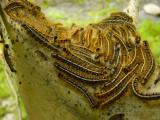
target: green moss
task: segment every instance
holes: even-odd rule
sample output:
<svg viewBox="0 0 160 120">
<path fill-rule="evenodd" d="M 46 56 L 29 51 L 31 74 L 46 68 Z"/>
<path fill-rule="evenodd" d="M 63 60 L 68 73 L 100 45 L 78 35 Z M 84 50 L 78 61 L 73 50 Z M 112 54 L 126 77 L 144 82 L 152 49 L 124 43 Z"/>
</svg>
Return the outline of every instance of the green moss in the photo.
<svg viewBox="0 0 160 120">
<path fill-rule="evenodd" d="M 110 0 L 104 0 L 108 3 L 110 3 L 112 1 Z"/>
<path fill-rule="evenodd" d="M 49 4 L 47 0 L 43 0 L 45 1 L 42 3 L 41 7 L 45 9 L 49 7 Z"/>
<path fill-rule="evenodd" d="M 75 2 L 79 3 L 77 4 L 81 4 L 85 3 L 86 0 L 75 0 Z"/>
<path fill-rule="evenodd" d="M 3 118 L 6 114 L 8 112 L 6 107 L 0 107 L 0 118 Z"/>
<path fill-rule="evenodd" d="M 21 112 L 22 116 L 22 120 L 27 120 L 27 114 L 24 106 L 23 103 L 22 99 L 19 97 L 19 101 L 20 107 L 19 105 Z"/>
<path fill-rule="evenodd" d="M 149 20 L 146 20 L 142 22 L 139 26 L 139 31 L 141 36 L 143 40 L 147 40 L 150 44 L 152 50 L 157 62 L 160 64 L 160 22 L 157 22 Z"/>
<path fill-rule="evenodd" d="M 11 91 L 10 90 L 7 82 L 6 79 L 4 72 L 2 68 L 2 64 L 0 61 L 0 92 L 1 90 L 0 95 L 0 99 L 3 98 L 9 97 L 11 95 Z"/>
<path fill-rule="evenodd" d="M 104 8 L 98 11 L 94 11 L 88 12 L 88 15 L 91 16 L 96 17 L 94 18 L 101 16 L 105 16 L 110 13 L 118 11 L 117 10 L 117 9 L 113 7 L 107 7 L 109 8 Z M 106 4 L 106 6 L 107 6 L 107 5 Z"/>
<path fill-rule="evenodd" d="M 48 17 L 50 17 L 56 19 L 64 19 L 65 18 L 65 14 L 62 12 L 55 9 L 53 14 L 53 11 L 49 12 L 48 13 Z"/>
</svg>

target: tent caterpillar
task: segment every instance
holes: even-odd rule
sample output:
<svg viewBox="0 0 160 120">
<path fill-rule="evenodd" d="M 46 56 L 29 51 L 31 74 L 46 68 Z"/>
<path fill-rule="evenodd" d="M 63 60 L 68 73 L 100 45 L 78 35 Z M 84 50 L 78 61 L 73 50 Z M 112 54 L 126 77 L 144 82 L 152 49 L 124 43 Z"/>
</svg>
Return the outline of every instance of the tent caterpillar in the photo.
<svg viewBox="0 0 160 120">
<path fill-rule="evenodd" d="M 5 43 L 3 51 L 5 60 L 6 60 L 6 62 L 8 65 L 11 71 L 12 72 L 16 72 L 16 68 L 15 70 L 10 54 L 9 56 L 9 46 L 10 45 L 6 44 Z"/>
<path fill-rule="evenodd" d="M 93 79 L 87 78 L 86 78 L 83 76 L 81 76 L 70 70 L 64 67 L 63 67 L 57 63 L 55 63 L 55 66 L 62 71 L 80 80 L 81 80 L 89 82 L 102 82 L 106 81 L 106 82 L 110 81 L 109 77 L 102 79 L 97 79 L 91 78 Z M 102 76 L 102 78 L 103 78 L 103 77 Z"/>
<path fill-rule="evenodd" d="M 152 54 L 149 48 L 149 46 L 146 40 L 145 42 L 144 40 L 143 45 L 143 49 L 141 50 L 142 52 L 143 61 L 144 61 L 143 65 L 141 69 L 141 75 L 143 80 L 142 81 L 143 84 L 146 84 L 148 79 L 149 79 L 152 74 L 154 71 L 155 64 L 153 58 Z"/>
<path fill-rule="evenodd" d="M 111 14 L 111 17 L 114 17 L 116 19 L 124 20 L 124 21 L 132 23 L 133 21 L 133 20 L 130 16 L 123 12 L 115 12 Z"/>
<path fill-rule="evenodd" d="M 107 90 L 103 91 L 99 94 L 97 94 L 97 97 L 104 97 L 109 94 L 113 93 L 118 90 L 118 92 L 120 88 L 121 90 L 121 87 L 126 86 L 127 86 L 127 84 L 131 81 L 127 81 L 129 80 L 133 77 L 134 73 L 133 71 L 138 67 L 138 63 L 132 70 L 125 75 L 122 79 L 118 80 L 116 80 L 117 82 L 116 83 L 112 83 L 110 88 L 110 86 L 107 86 Z M 126 85 L 123 85 L 124 84 Z"/>
<path fill-rule="evenodd" d="M 46 40 L 48 39 L 46 39 L 33 29 L 26 25 L 23 25 L 24 28 L 28 30 L 38 38 L 35 40 L 38 40 L 40 44 L 41 42 L 42 44 L 50 49 L 57 51 L 61 50 L 60 49 L 58 46 L 51 44 Z"/>
<path fill-rule="evenodd" d="M 90 69 L 83 66 L 81 66 L 81 65 L 71 61 L 72 60 L 67 59 L 64 57 L 60 55 L 56 54 L 52 54 L 53 59 L 54 58 L 58 58 L 56 59 L 62 60 L 62 62 L 66 62 L 71 65 L 77 68 L 82 71 L 89 73 L 98 75 L 102 75 L 104 73 L 101 71 L 95 71 Z"/>
<path fill-rule="evenodd" d="M 83 93 L 87 98 L 93 108 L 96 107 L 97 107 L 98 104 L 97 103 L 94 99 L 90 94 L 86 88 L 81 86 L 80 84 L 76 83 L 77 82 L 69 79 L 68 79 L 61 74 L 59 72 L 59 77 L 61 78 L 66 82 L 75 88 Z"/>
<path fill-rule="evenodd" d="M 121 90 L 117 91 L 110 95 L 106 97 L 103 101 L 104 102 L 101 102 L 100 106 L 103 106 L 107 104 L 115 99 L 124 92 L 124 91 L 127 87 L 129 83 L 133 78 L 132 76 L 124 86 L 122 86 Z"/>
<path fill-rule="evenodd" d="M 141 98 L 150 99 L 156 98 L 160 98 L 160 93 L 156 92 L 157 93 L 144 93 L 139 90 L 144 88 L 144 87 L 141 83 L 141 79 L 136 77 L 135 77 L 132 82 L 132 89 L 135 95 Z"/>
</svg>

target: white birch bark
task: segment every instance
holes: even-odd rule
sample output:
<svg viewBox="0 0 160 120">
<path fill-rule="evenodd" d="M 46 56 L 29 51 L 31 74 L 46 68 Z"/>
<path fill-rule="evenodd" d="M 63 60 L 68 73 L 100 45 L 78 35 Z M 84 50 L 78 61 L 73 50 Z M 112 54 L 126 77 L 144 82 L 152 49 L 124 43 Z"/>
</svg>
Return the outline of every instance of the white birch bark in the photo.
<svg viewBox="0 0 160 120">
<path fill-rule="evenodd" d="M 64 120 L 62 119 L 69 120 L 112 120 L 113 116 L 117 118 L 117 120 L 124 120 L 128 118 L 128 120 L 155 120 L 160 117 L 160 110 L 157 104 L 155 106 L 155 102 L 145 101 L 141 100 L 133 95 L 132 91 L 129 91 L 127 95 L 121 97 L 116 101 L 103 109 L 95 109 L 91 108 L 88 102 L 84 96 L 67 85 L 61 80 L 57 76 L 57 72 L 53 65 L 54 61 L 51 57 L 51 51 L 40 44 L 36 41 L 23 30 L 21 28 L 17 23 L 16 27 L 19 32 L 11 35 L 12 43 L 10 40 L 9 44 L 12 49 L 12 53 L 15 57 L 14 61 L 17 73 L 8 73 L 12 81 L 16 82 L 16 85 L 18 89 L 18 92 L 22 98 L 30 120 Z M 130 15 L 136 20 L 138 13 L 138 0 L 131 0 L 129 6 L 128 10 Z M 8 23 L 11 23 L 11 21 L 8 17 Z M 18 40 L 14 38 L 18 34 Z M 5 70 L 8 71 L 8 68 L 5 67 Z M 9 39 L 5 38 L 7 42 Z M 4 0 L 0 3 L 3 4 Z"/>
</svg>

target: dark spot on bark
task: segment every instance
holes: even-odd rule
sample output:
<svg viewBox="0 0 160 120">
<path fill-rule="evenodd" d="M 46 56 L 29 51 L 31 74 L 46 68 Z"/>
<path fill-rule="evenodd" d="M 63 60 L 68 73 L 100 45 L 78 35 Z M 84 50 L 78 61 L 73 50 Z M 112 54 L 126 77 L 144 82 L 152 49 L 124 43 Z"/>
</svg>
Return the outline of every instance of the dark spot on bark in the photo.
<svg viewBox="0 0 160 120">
<path fill-rule="evenodd" d="M 140 108 L 143 106 L 139 105 L 139 109 Z"/>
<path fill-rule="evenodd" d="M 79 104 L 75 104 L 75 107 L 79 106 L 77 105 Z"/>
<path fill-rule="evenodd" d="M 24 57 L 27 58 L 29 57 L 25 54 Z"/>
<path fill-rule="evenodd" d="M 32 68 L 34 72 L 36 69 L 36 67 L 35 67 Z"/>
<path fill-rule="evenodd" d="M 19 85 L 23 84 L 21 83 L 23 82 L 19 81 Z"/>
<path fill-rule="evenodd" d="M 112 114 L 109 112 L 106 114 L 109 116 Z"/>
<path fill-rule="evenodd" d="M 36 50 L 35 52 L 37 56 L 41 59 L 45 61 L 48 60 L 47 56 L 41 51 L 40 50 Z"/>
</svg>

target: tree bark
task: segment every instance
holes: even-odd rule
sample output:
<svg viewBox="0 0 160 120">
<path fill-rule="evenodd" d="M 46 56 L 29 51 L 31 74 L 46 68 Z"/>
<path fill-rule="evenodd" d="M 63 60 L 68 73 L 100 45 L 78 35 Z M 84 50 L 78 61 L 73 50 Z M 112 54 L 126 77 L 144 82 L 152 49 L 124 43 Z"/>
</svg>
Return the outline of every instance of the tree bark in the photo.
<svg viewBox="0 0 160 120">
<path fill-rule="evenodd" d="M 18 93 L 22 98 L 23 101 L 30 120 L 83 120 L 127 120 L 125 119 L 132 120 L 157 120 L 160 118 L 159 109 L 160 105 L 158 100 L 156 101 L 148 101 L 140 99 L 135 96 L 130 88 L 126 95 L 120 97 L 119 99 L 108 105 L 103 109 L 95 109 L 91 108 L 88 102 L 84 96 L 79 92 L 74 90 L 63 81 L 58 78 L 56 69 L 53 64 L 55 60 L 51 56 L 52 51 L 40 44 L 32 37 L 18 24 L 14 22 L 14 26 L 10 24 L 13 22 L 7 15 L 3 16 L 1 13 L 2 21 L 5 26 L 5 31 L 4 28 L 1 32 L 2 38 L 4 39 L 5 43 L 9 44 L 12 60 L 17 72 L 11 72 L 5 61 L 4 64 L 4 68 L 6 72 L 9 76 L 13 84 L 15 83 L 18 89 Z M 136 17 L 137 13 L 133 10 L 137 10 L 137 6 L 131 5 L 130 9 L 132 9 L 128 11 L 134 11 L 132 17 Z M 2 8 L 4 8 L 6 0 L 2 0 L 1 3 Z M 131 3 L 137 3 L 138 0 L 131 0 Z M 13 29 L 16 25 L 17 32 L 13 32 Z M 9 35 L 9 38 L 5 36 L 5 34 Z M 0 28 L 2 28 L 2 25 L 0 25 Z"/>
<path fill-rule="evenodd" d="M 135 26 L 136 25 L 138 21 L 139 9 L 139 0 L 130 0 L 128 5 L 129 6 L 125 8 L 124 11 L 125 12 L 129 14 L 131 16 L 132 16 Z"/>
</svg>

